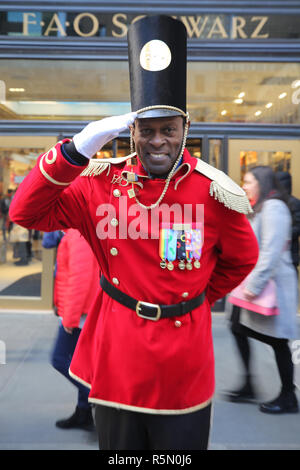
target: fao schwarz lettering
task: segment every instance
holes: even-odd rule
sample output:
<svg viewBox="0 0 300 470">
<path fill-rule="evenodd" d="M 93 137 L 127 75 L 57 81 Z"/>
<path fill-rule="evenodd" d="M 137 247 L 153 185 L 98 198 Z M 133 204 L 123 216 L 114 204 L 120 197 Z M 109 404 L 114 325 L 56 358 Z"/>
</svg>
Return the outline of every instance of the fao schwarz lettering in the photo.
<svg viewBox="0 0 300 470">
<path fill-rule="evenodd" d="M 203 16 L 199 15 L 197 16 L 173 16 L 173 18 L 181 19 L 187 30 L 187 34 L 189 38 L 206 39 L 250 39 L 248 38 L 264 39 L 268 38 L 269 34 L 263 30 L 269 19 L 268 16 L 253 16 L 249 18 L 245 18 L 241 16 L 233 16 L 232 19 L 231 27 L 226 25 L 226 22 L 223 17 L 212 15 L 207 15 Z M 126 14 L 118 13 L 112 16 L 112 22 L 115 27 L 112 31 L 112 35 L 115 37 L 125 37 L 128 29 L 128 19 Z M 130 22 L 133 23 L 145 15 L 139 15 Z"/>
<path fill-rule="evenodd" d="M 104 35 L 116 38 L 126 38 L 129 25 L 144 17 L 146 15 L 138 15 L 134 16 L 123 13 L 117 13 L 113 15 L 102 14 L 103 15 L 86 12 L 80 13 L 76 15 L 55 13 L 42 19 L 40 14 L 36 12 L 23 12 L 23 27 L 22 31 L 24 36 L 31 36 L 34 27 L 40 26 L 43 28 L 41 35 L 45 36 L 58 35 L 62 36 L 75 35 L 82 37 L 88 37 L 99 36 L 100 29 L 104 27 Z M 193 39 L 265 39 L 269 38 L 269 33 L 267 29 L 269 18 L 268 16 L 234 16 L 230 17 L 225 15 L 190 15 L 186 16 L 172 16 L 181 20 L 186 27 L 188 38 Z"/>
</svg>

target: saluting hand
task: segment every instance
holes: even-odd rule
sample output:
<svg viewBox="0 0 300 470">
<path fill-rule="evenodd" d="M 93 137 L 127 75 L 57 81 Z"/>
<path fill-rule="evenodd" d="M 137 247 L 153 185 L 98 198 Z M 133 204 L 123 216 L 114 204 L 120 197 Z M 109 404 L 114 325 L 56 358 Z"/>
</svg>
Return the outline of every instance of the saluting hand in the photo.
<svg viewBox="0 0 300 470">
<path fill-rule="evenodd" d="M 119 133 L 126 129 L 133 123 L 136 118 L 137 114 L 136 112 L 132 112 L 126 114 L 107 118 L 89 123 L 82 131 L 73 137 L 73 141 L 77 151 L 81 154 L 90 159 L 98 151 L 108 142 L 119 135 Z"/>
</svg>

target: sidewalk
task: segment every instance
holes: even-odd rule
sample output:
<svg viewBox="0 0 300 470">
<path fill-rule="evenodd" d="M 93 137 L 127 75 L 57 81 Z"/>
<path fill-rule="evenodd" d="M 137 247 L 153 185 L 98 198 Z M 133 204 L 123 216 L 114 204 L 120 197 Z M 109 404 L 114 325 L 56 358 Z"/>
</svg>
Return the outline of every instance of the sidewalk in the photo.
<svg viewBox="0 0 300 470">
<path fill-rule="evenodd" d="M 77 394 L 75 388 L 50 365 L 49 357 L 58 326 L 58 319 L 54 315 L 30 314 L 15 314 L 0 314 L 0 340 L 6 345 L 6 364 L 0 364 L 0 450 L 98 450 L 96 434 L 78 430 L 63 431 L 55 427 L 55 420 L 71 415 L 75 407 Z M 258 411 L 257 405 L 233 404 L 222 400 L 222 391 L 238 385 L 239 370 L 239 362 L 236 356 L 235 347 L 224 314 L 217 313 L 213 315 L 213 328 L 216 362 L 216 379 L 217 383 L 210 450 L 268 449 L 300 449 L 300 414 L 275 416 L 264 414 Z M 271 399 L 277 394 L 279 387 L 279 380 L 271 347 L 253 341 L 254 358 L 257 368 L 257 382 L 261 388 L 262 400 Z M 297 385 L 300 389 L 300 365 L 295 367 Z M 300 338 L 300 317 L 299 319 L 299 340 Z M 297 394 L 300 401 L 299 390 Z"/>
</svg>

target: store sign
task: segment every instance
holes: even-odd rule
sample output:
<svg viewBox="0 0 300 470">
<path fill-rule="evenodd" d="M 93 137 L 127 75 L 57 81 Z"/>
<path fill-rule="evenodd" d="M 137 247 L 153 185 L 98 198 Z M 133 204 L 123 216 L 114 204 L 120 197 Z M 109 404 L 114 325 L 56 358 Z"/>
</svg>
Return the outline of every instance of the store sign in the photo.
<svg viewBox="0 0 300 470">
<path fill-rule="evenodd" d="M 31 37 L 84 37 L 109 37 L 121 39 L 126 38 L 129 25 L 146 15 L 135 15 L 123 13 L 108 14 L 85 12 L 81 13 L 61 12 L 36 12 L 0 12 L 0 35 Z M 205 40 L 228 39 L 232 40 L 239 39 L 246 39 L 299 38 L 299 19 L 297 15 L 292 16 L 262 15 L 223 15 L 208 14 L 206 15 L 188 15 L 172 16 L 182 21 L 186 28 L 189 39 Z"/>
</svg>

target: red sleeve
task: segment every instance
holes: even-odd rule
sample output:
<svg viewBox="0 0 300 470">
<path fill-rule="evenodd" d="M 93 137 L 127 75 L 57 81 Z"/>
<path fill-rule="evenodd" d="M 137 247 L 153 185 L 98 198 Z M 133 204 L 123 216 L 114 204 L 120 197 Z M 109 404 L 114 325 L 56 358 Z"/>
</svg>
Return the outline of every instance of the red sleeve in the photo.
<svg viewBox="0 0 300 470">
<path fill-rule="evenodd" d="M 81 178 L 77 178 L 86 166 L 74 166 L 66 160 L 61 152 L 61 144 L 69 139 L 65 139 L 57 144 L 46 153 L 39 157 L 37 164 L 34 168 L 27 176 L 18 188 L 10 206 L 10 218 L 16 223 L 29 229 L 34 228 L 38 230 L 50 232 L 59 229 L 71 227 L 79 228 L 86 205 L 86 198 L 80 189 L 80 182 Z"/>
<path fill-rule="evenodd" d="M 211 305 L 217 300 L 224 297 L 228 293 L 235 287 L 240 284 L 245 277 L 251 272 L 257 262 L 259 249 L 256 237 L 245 215 L 226 208 L 218 203 L 219 216 L 218 218 L 220 226 L 219 231 L 220 234 L 217 246 L 218 253 L 217 262 L 210 278 L 206 292 L 208 299 Z"/>
</svg>

